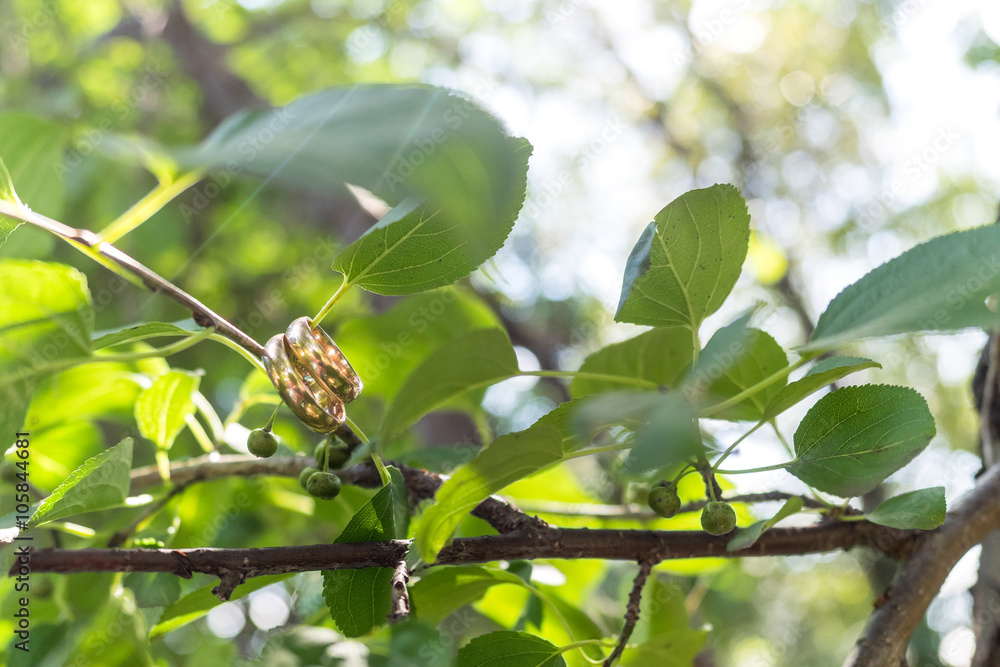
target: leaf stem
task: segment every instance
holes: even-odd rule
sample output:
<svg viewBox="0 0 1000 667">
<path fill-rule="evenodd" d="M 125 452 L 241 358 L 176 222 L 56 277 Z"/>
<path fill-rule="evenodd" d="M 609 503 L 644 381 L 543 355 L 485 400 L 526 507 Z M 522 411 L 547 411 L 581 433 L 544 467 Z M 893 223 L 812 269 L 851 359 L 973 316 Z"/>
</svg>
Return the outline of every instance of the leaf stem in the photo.
<svg viewBox="0 0 1000 667">
<path fill-rule="evenodd" d="M 792 372 L 806 363 L 811 357 L 804 356 L 795 362 L 785 367 L 735 395 L 719 403 L 709 406 L 701 411 L 700 417 L 709 417 L 737 404 L 746 399 L 756 394 L 761 390 L 786 377 Z"/>
<path fill-rule="evenodd" d="M 313 327 L 317 327 L 332 309 L 337 302 L 352 285 L 348 283 L 345 276 L 345 279 L 334 293 L 312 320 Z"/>
<path fill-rule="evenodd" d="M 726 475 L 745 474 L 765 472 L 783 469 L 796 462 L 793 460 L 788 462 L 755 468 L 739 470 L 715 470 L 716 473 Z"/>
<path fill-rule="evenodd" d="M 748 437 L 767 422 L 760 421 L 746 433 L 741 436 L 731 445 L 727 448 L 711 467 L 711 472 L 720 472 L 718 469 L 722 462 Z"/>
<path fill-rule="evenodd" d="M 148 220 L 164 206 L 184 191 L 201 180 L 204 174 L 203 170 L 194 170 L 174 180 L 162 181 L 151 191 L 117 219 L 98 233 L 104 242 L 112 243 L 121 238 Z"/>
</svg>

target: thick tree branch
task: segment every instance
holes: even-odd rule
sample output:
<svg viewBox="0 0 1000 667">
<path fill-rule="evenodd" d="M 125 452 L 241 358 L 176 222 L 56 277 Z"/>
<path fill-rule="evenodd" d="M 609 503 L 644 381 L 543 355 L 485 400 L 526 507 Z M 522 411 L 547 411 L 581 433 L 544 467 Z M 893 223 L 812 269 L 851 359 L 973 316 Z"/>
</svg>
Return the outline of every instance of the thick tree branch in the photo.
<svg viewBox="0 0 1000 667">
<path fill-rule="evenodd" d="M 809 527 L 772 529 L 751 546 L 733 553 L 725 550 L 730 537 L 709 535 L 701 531 L 664 531 L 525 528 L 506 534 L 456 539 L 441 551 L 435 564 L 471 564 L 503 560 L 564 559 L 585 558 L 642 562 L 705 557 L 741 557 L 794 555 L 825 552 L 862 546 L 876 549 L 895 558 L 905 558 L 921 538 L 921 531 L 900 531 L 865 522 L 824 522 Z M 30 552 L 32 573 L 121 572 L 165 572 L 188 578 L 199 572 L 222 579 L 221 593 L 233 590 L 228 584 L 253 577 L 272 574 L 346 568 L 383 567 L 395 569 L 406 554 L 411 542 L 397 540 L 354 544 L 347 543 L 242 549 L 47 549 Z"/>
<path fill-rule="evenodd" d="M 914 547 L 912 557 L 906 562 L 893 586 L 886 593 L 886 602 L 874 611 L 861 638 L 844 664 L 851 667 L 880 667 L 903 664 L 905 653 L 909 640 L 923 616 L 928 606 L 940 589 L 952 568 L 966 552 L 1000 527 L 1000 466 L 994 466 L 981 477 L 976 487 L 959 502 L 941 527 L 930 532 Z"/>
</svg>

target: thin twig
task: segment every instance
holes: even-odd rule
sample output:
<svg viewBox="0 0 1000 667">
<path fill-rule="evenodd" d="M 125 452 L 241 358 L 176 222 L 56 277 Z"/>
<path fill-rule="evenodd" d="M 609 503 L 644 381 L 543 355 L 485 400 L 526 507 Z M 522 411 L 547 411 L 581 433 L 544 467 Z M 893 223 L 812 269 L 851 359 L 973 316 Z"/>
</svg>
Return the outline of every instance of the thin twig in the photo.
<svg viewBox="0 0 1000 667">
<path fill-rule="evenodd" d="M 408 617 L 410 612 L 410 605 L 407 584 L 409 580 L 408 568 L 405 560 L 401 560 L 396 567 L 392 579 L 392 608 L 388 618 L 391 623 Z"/>
<path fill-rule="evenodd" d="M 639 563 L 639 570 L 635 578 L 633 587 L 630 593 L 625 616 L 625 622 L 617 645 L 611 654 L 604 662 L 604 667 L 612 667 L 622 654 L 639 618 L 641 598 L 641 593 L 654 564 L 652 561 L 644 561 Z"/>
</svg>

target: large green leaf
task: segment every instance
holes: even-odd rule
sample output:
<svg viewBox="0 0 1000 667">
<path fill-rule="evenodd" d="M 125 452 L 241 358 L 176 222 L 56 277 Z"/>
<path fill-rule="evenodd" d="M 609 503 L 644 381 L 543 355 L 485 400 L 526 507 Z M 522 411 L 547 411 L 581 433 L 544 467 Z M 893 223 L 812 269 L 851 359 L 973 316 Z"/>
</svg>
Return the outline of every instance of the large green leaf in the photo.
<svg viewBox="0 0 1000 667">
<path fill-rule="evenodd" d="M 947 510 L 944 487 L 933 487 L 905 493 L 885 500 L 873 511 L 867 514 L 866 518 L 873 523 L 899 529 L 920 529 L 929 530 L 937 527 L 944 523 Z"/>
<path fill-rule="evenodd" d="M 785 351 L 768 333 L 757 329 L 749 328 L 745 338 L 739 346 L 728 351 L 734 357 L 732 362 L 719 365 L 717 371 L 718 377 L 710 385 L 707 392 L 714 400 L 729 399 L 752 387 L 787 367 L 788 363 Z M 731 406 L 712 415 L 715 419 L 760 421 L 768 404 L 785 386 L 787 379 L 782 378 L 758 390 L 754 394 Z M 715 337 L 706 346 L 706 354 L 711 353 Z"/>
<path fill-rule="evenodd" d="M 709 188 L 687 192 L 662 209 L 641 236 L 628 259 L 619 306 L 615 317 L 617 321 L 660 326 L 683 326 L 696 331 L 704 319 L 720 307 L 736 283 L 748 250 L 749 234 L 749 217 L 744 200 L 734 186 L 717 184 Z"/>
<path fill-rule="evenodd" d="M 673 387 L 690 365 L 693 356 L 691 331 L 682 327 L 655 328 L 630 339 L 607 346 L 588 356 L 580 367 L 579 372 L 620 376 L 626 378 L 639 378 L 655 382 L 666 387 Z M 575 378 L 570 386 L 570 394 L 575 397 L 622 389 L 624 385 L 613 381 L 587 378 Z"/>
<path fill-rule="evenodd" d="M 430 571 L 411 587 L 411 599 L 418 618 L 436 625 L 462 607 L 478 600 L 491 588 L 498 585 L 515 585 L 524 587 L 525 581 L 509 571 L 492 568 L 473 566 L 455 566 L 453 567 L 437 567 Z"/>
<path fill-rule="evenodd" d="M 485 387 L 518 374 L 519 370 L 515 353 L 505 333 L 498 329 L 475 330 L 451 341 L 431 354 L 408 376 L 389 407 L 380 430 L 387 439 L 414 423 L 425 414 L 443 405 L 452 399 L 474 389 Z"/>
<path fill-rule="evenodd" d="M 172 370 L 157 378 L 152 385 L 144 390 L 136 400 L 134 410 L 137 423 L 142 435 L 152 441 L 161 449 L 169 449 L 185 423 L 186 418 L 196 411 L 192 396 L 198 389 L 200 377 L 183 371 Z"/>
<path fill-rule="evenodd" d="M 859 496 L 873 489 L 891 474 L 902 467 L 924 449 L 935 433 L 935 424 L 924 399 L 915 391 L 909 388 L 881 385 L 862 385 L 842 388 L 821 398 L 806 414 L 794 436 L 795 460 L 786 467 L 788 471 L 806 483 L 822 491 L 843 497 Z"/>
<path fill-rule="evenodd" d="M 524 198 L 529 144 L 509 136 L 498 121 L 469 100 L 432 86 L 368 85 L 330 89 L 300 98 L 282 109 L 239 113 L 223 122 L 199 148 L 175 151 L 181 165 L 236 169 L 267 178 L 275 177 L 297 187 L 313 187 L 327 192 L 348 183 L 366 188 L 396 208 L 334 260 L 334 267 L 345 274 L 347 282 L 384 294 L 405 294 L 446 285 L 471 272 L 498 250 L 508 236 Z"/>
<path fill-rule="evenodd" d="M 64 155 L 69 139 L 68 127 L 22 112 L 0 113 L 0 157 L 21 201 L 31 209 L 57 219 L 62 215 L 64 199 L 64 175 L 66 170 L 63 165 Z M 0 197 L 11 201 L 4 193 L 0 184 Z M 0 233 L 0 244 L 4 237 Z"/>
<path fill-rule="evenodd" d="M 774 418 L 818 390 L 851 374 L 869 368 L 882 367 L 876 362 L 866 358 L 837 356 L 820 361 L 803 377 L 782 387 L 766 406 L 763 418 L 768 421 Z"/>
<path fill-rule="evenodd" d="M 458 468 L 436 493 L 435 502 L 416 522 L 415 536 L 420 556 L 425 562 L 432 563 L 441 549 L 449 542 L 454 531 L 465 516 L 483 500 L 510 484 L 559 460 L 563 454 L 562 437 L 553 427 L 536 425 L 527 430 L 502 436 L 483 449 L 476 458 Z"/>
<path fill-rule="evenodd" d="M 322 570 L 324 582 L 323 594 L 332 617 L 341 633 L 348 637 L 359 637 L 368 633 L 375 627 L 386 622 L 386 616 L 391 612 L 393 568 L 361 568 L 361 569 Z M 391 540 L 401 536 L 396 526 L 393 493 L 405 492 L 405 484 L 400 473 L 394 468 L 390 468 L 392 483 L 383 487 L 355 514 L 334 543 L 359 543 Z"/>
<path fill-rule="evenodd" d="M 499 631 L 476 637 L 462 648 L 456 656 L 455 667 L 565 667 L 565 661 L 560 654 L 560 649 L 544 639 L 525 632 Z"/>
<path fill-rule="evenodd" d="M 13 434 L 22 428 L 32 394 L 42 380 L 61 362 L 71 363 L 91 356 L 90 337 L 94 316 L 85 276 L 74 268 L 59 264 L 25 260 L 0 260 L 0 437 L 4 449 L 13 439 Z"/>
<path fill-rule="evenodd" d="M 986 301 L 992 295 L 1000 292 L 1000 225 L 982 227 L 941 236 L 919 245 L 873 270 L 837 295 L 820 317 L 811 339 L 804 349 L 815 350 L 827 349 L 858 339 L 917 331 L 943 331 L 974 327 L 992 328 L 1000 321 L 1000 314 L 988 307 Z"/>
<path fill-rule="evenodd" d="M 42 502 L 27 524 L 27 529 L 63 518 L 122 505 L 129 493 L 133 444 L 131 438 L 126 438 L 119 444 L 88 460 L 76 470 Z"/>
<path fill-rule="evenodd" d="M 383 399 L 392 398 L 409 375 L 428 355 L 448 342 L 473 330 L 501 326 L 496 313 L 476 295 L 454 287 L 450 287 L 405 298 L 388 310 L 372 316 L 350 319 L 338 328 L 336 334 L 337 344 L 363 379 L 365 387 L 362 399 L 375 395 Z"/>
</svg>

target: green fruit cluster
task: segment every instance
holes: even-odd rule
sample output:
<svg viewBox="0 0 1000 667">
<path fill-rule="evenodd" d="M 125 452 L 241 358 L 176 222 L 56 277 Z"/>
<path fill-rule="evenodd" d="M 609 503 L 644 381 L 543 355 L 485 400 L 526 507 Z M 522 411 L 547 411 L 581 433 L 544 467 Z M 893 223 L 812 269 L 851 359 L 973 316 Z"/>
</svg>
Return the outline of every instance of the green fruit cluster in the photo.
<svg viewBox="0 0 1000 667">
<path fill-rule="evenodd" d="M 339 494 L 341 487 L 341 480 L 336 474 L 329 472 L 319 470 L 313 467 L 307 467 L 302 470 L 299 479 L 300 485 L 311 495 L 318 498 L 327 500 L 335 498 Z"/>
</svg>

